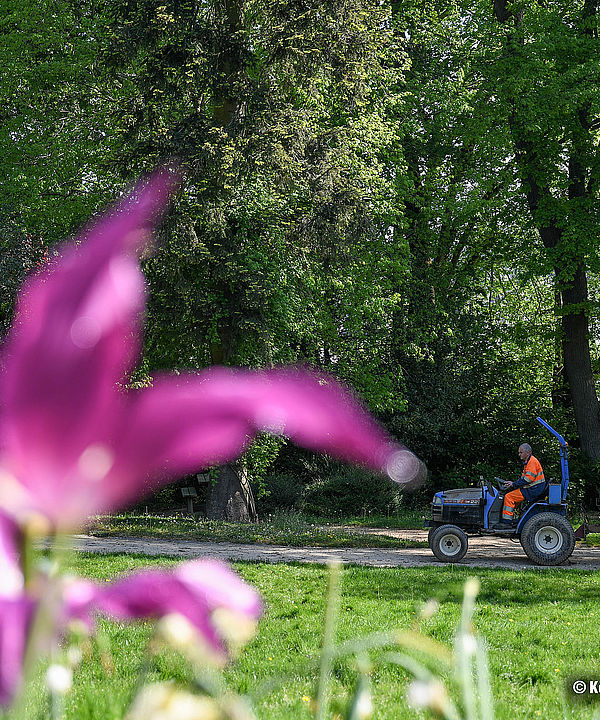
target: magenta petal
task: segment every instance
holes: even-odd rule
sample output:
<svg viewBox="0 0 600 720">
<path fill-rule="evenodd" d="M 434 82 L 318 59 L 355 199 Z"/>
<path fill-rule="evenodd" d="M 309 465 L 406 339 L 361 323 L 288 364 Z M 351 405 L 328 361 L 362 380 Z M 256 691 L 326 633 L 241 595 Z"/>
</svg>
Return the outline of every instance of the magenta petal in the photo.
<svg viewBox="0 0 600 720">
<path fill-rule="evenodd" d="M 263 605 L 259 595 L 251 586 L 242 580 L 227 566 L 217 561 L 211 560 L 199 560 L 179 564 L 174 571 L 176 577 L 194 596 L 203 595 L 210 610 L 224 608 L 253 620 L 258 619 L 262 613 Z"/>
<path fill-rule="evenodd" d="M 23 592 L 15 594 L 11 597 L 3 597 L 0 593 L 0 705 L 5 705 L 11 702 L 22 681 L 24 657 L 28 642 L 35 641 L 38 652 L 46 653 L 49 645 L 62 636 L 68 623 L 74 619 L 80 620 L 91 628 L 93 624 L 94 601 L 98 591 L 98 586 L 88 581 L 76 579 L 67 582 L 64 589 L 57 585 L 46 584 L 42 578 L 36 589 L 39 596 L 31 597 Z M 34 616 L 39 606 L 40 594 L 45 594 L 46 605 L 44 612 L 50 611 L 56 623 L 46 622 L 32 637 L 31 632 Z"/>
<path fill-rule="evenodd" d="M 17 317 L 5 348 L 0 379 L 2 463 L 31 493 L 45 513 L 51 516 L 71 489 L 64 486 L 73 481 L 77 471 L 76 463 L 87 446 L 104 440 L 113 429 L 119 409 L 115 384 L 121 379 L 136 355 L 144 300 L 144 284 L 136 255 L 147 244 L 153 223 L 166 204 L 175 180 L 173 172 L 162 170 L 84 234 L 82 246 L 66 246 L 60 258 L 24 284 L 19 299 Z"/>
<path fill-rule="evenodd" d="M 21 535 L 20 531 L 14 520 L 0 511 L 0 598 L 14 598 L 19 596 L 23 592 L 24 581 L 19 560 L 19 542 Z"/>
<path fill-rule="evenodd" d="M 115 451 L 115 465 L 105 483 L 105 498 L 115 507 L 148 490 L 147 477 L 160 477 L 163 481 L 234 459 L 244 450 L 249 440 L 261 431 L 283 434 L 303 446 L 362 464 L 376 471 L 385 472 L 399 483 L 411 482 L 423 466 L 412 453 L 392 439 L 338 382 L 303 371 L 287 369 L 258 372 L 214 368 L 200 374 L 157 378 L 152 387 L 130 394 L 128 410 L 123 414 L 123 426 Z"/>
<path fill-rule="evenodd" d="M 158 618 L 171 613 L 178 613 L 187 618 L 208 642 L 212 646 L 220 650 L 221 646 L 210 621 L 210 611 L 202 594 L 195 596 L 186 590 L 172 573 L 158 570 L 148 570 L 133 574 L 99 590 L 95 603 L 96 609 L 111 618 L 122 620 L 144 618 Z"/>
<path fill-rule="evenodd" d="M 152 387 L 128 393 L 115 400 L 114 416 L 107 418 L 95 441 L 79 455 L 77 465 L 53 483 L 44 467 L 37 468 L 40 476 L 48 479 L 36 492 L 44 511 L 55 507 L 61 526 L 76 525 L 89 514 L 113 510 L 126 504 L 173 478 L 234 459 L 241 454 L 251 439 L 261 431 L 280 433 L 306 447 L 362 464 L 374 470 L 387 473 L 399 483 L 413 482 L 423 465 L 411 452 L 396 443 L 338 382 L 306 372 L 288 369 L 259 372 L 214 368 L 200 374 L 157 378 Z"/>
<path fill-rule="evenodd" d="M 261 603 L 258 594 L 226 567 L 214 561 L 197 560 L 181 564 L 175 571 L 151 570 L 140 571 L 99 589 L 93 603 L 98 611 L 115 619 L 156 618 L 172 613 L 178 613 L 187 618 L 213 648 L 221 653 L 223 645 L 211 620 L 211 613 L 218 608 L 224 608 L 241 614 L 250 619 L 257 619 L 261 611 Z"/>
<path fill-rule="evenodd" d="M 411 452 L 395 443 L 342 386 L 330 379 L 291 369 L 266 372 L 235 371 L 217 368 L 198 375 L 157 379 L 152 388 L 127 394 L 116 387 L 136 353 L 144 291 L 136 255 L 148 241 L 151 228 L 167 200 L 176 178 L 166 169 L 158 173 L 85 234 L 80 247 L 68 247 L 59 260 L 26 283 L 20 297 L 17 319 L 8 340 L 0 382 L 0 506 L 19 519 L 35 511 L 59 528 L 78 526 L 91 514 L 116 509 L 172 478 L 237 458 L 252 437 L 263 430 L 288 436 L 300 445 L 386 472 L 396 481 L 413 485 L 424 477 L 423 466 Z"/>
<path fill-rule="evenodd" d="M 95 604 L 100 591 L 101 586 L 90 581 L 77 578 L 73 578 L 66 581 L 62 594 L 62 607 L 61 626 L 65 626 L 72 620 L 78 620 L 90 628 L 94 625 L 94 616 Z"/>
<path fill-rule="evenodd" d="M 18 689 L 22 676 L 24 656 L 26 646 L 28 630 L 33 616 L 34 608 L 34 602 L 22 594 L 16 598 L 10 598 L 0 597 L 0 704 L 5 705 L 9 703 Z"/>
<path fill-rule="evenodd" d="M 112 507 L 121 506 L 162 483 L 185 474 L 232 460 L 242 453 L 253 434 L 253 429 L 245 415 L 219 403 L 206 403 L 194 378 L 171 376 L 156 380 L 154 386 L 129 395 L 129 404 L 122 417 L 122 428 L 115 446 L 115 464 L 103 486 L 104 500 Z"/>
<path fill-rule="evenodd" d="M 177 404 L 179 396 L 184 394 L 188 400 L 187 406 L 180 408 L 191 423 L 197 418 L 212 417 L 213 425 L 236 417 L 246 423 L 252 435 L 262 431 L 285 435 L 304 447 L 328 453 L 347 460 L 357 462 L 378 471 L 385 471 L 388 460 L 400 448 L 347 391 L 333 379 L 294 369 L 281 369 L 259 372 L 215 368 L 197 376 L 188 377 L 186 381 L 171 382 L 171 394 Z M 191 434 L 187 443 L 194 441 Z"/>
</svg>

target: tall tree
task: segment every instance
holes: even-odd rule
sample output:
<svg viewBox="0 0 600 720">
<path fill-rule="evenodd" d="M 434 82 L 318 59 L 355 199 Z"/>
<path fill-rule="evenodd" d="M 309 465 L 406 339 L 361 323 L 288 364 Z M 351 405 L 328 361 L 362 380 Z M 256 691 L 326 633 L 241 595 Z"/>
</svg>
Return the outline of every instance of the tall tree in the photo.
<svg viewBox="0 0 600 720">
<path fill-rule="evenodd" d="M 400 175 L 396 193 L 406 209 L 400 223 L 393 228 L 394 243 L 406 245 L 410 269 L 398 287 L 399 300 L 393 312 L 394 359 L 406 387 L 406 412 L 393 412 L 392 424 L 427 460 L 434 473 L 442 473 L 473 465 L 473 453 L 482 464 L 500 460 L 536 396 L 546 397 L 548 384 L 539 382 L 547 366 L 548 354 L 537 340 L 540 328 L 532 323 L 530 310 L 520 320 L 503 311 L 519 297 L 529 299 L 528 280 L 520 266 L 528 256 L 521 248 L 534 237 L 523 199 L 514 193 L 515 172 L 507 160 L 507 132 L 489 112 L 477 48 L 479 39 L 476 31 L 465 19 L 463 6 L 431 0 L 425 3 L 406 0 L 394 4 L 395 29 L 404 42 L 410 65 L 402 81 L 403 107 L 401 145 L 406 170 Z M 508 277 L 513 288 L 508 294 L 499 287 Z M 530 335 L 536 335 L 533 344 L 524 340 Z"/>
<path fill-rule="evenodd" d="M 102 84 L 97 59 L 106 29 L 102 2 L 59 0 L 53 4 L 51 10 L 29 0 L 17 3 L 12 0 L 2 0 L 0 30 L 0 95 L 3 101 L 0 110 L 0 144 L 2 148 L 0 182 L 0 203 L 3 215 L 14 225 L 51 243 L 62 239 L 88 217 L 107 196 L 106 189 L 116 178 L 107 166 L 107 159 L 112 153 L 112 134 L 104 111 L 112 98 L 109 90 Z"/>
<path fill-rule="evenodd" d="M 371 0 L 301 3 L 226 0 L 205 5 L 143 0 L 114 4 L 113 40 L 105 56 L 118 77 L 125 75 L 134 92 L 125 93 L 115 121 L 122 130 L 124 170 L 167 153 L 183 157 L 189 169 L 189 181 L 170 240 L 163 253 L 147 265 L 153 289 L 149 336 L 152 365 L 230 363 L 259 365 L 300 360 L 323 366 L 348 379 L 366 377 L 359 369 L 371 364 L 390 374 L 359 319 L 371 293 L 370 327 L 389 333 L 377 297 L 385 301 L 392 294 L 389 283 L 376 277 L 382 263 L 400 272 L 397 256 L 379 258 L 390 215 L 397 211 L 386 201 L 391 180 L 385 177 L 381 159 L 396 137 L 386 115 L 387 76 L 400 70 L 385 63 L 394 54 L 387 10 Z M 378 383 L 362 382 L 374 404 L 389 403 L 390 387 L 379 393 Z M 232 492 L 216 488 L 213 514 L 224 513 Z M 348 348 L 353 347 L 357 364 L 347 359 Z"/>
<path fill-rule="evenodd" d="M 565 400 L 559 383 L 565 370 L 582 447 L 590 458 L 597 458 L 596 440 L 597 406 L 587 324 L 597 307 L 586 295 L 586 274 L 597 269 L 598 259 L 594 241 L 598 199 L 595 188 L 598 134 L 593 119 L 598 104 L 596 34 L 583 4 L 495 4 L 495 16 L 488 2 L 469 0 L 453 3 L 403 1 L 394 4 L 398 21 L 405 33 L 411 64 L 407 89 L 411 110 L 403 142 L 408 165 L 407 232 L 412 274 L 406 293 L 410 321 L 419 327 L 403 327 L 403 312 L 399 314 L 399 326 L 417 343 L 412 346 L 438 370 L 452 358 L 452 342 L 439 342 L 442 333 L 452 331 L 458 348 L 468 315 L 488 340 L 480 346 L 486 367 L 495 367 L 496 383 L 527 389 L 531 401 L 522 413 L 552 397 L 559 412 Z M 489 419 L 494 413 L 489 400 L 478 398 L 478 414 Z M 590 130 L 582 136 L 580 107 L 587 106 Z M 484 313 L 483 299 L 490 308 L 512 308 L 513 319 L 508 322 L 506 312 Z M 517 307 L 524 320 L 519 323 L 514 316 Z M 440 364 L 431 355 L 437 345 Z M 492 377 L 487 398 L 494 397 Z M 456 358 L 456 367 L 464 366 L 464 360 Z M 547 281 L 552 275 L 556 293 Z M 512 366 L 512 376 L 502 376 Z M 442 401 L 444 393 L 432 393 Z"/>
<path fill-rule="evenodd" d="M 0 148 L 0 270 L 0 335 L 7 328 L 16 292 L 26 273 L 34 268 L 55 243 L 63 240 L 109 197 L 114 197 L 116 176 L 107 168 L 106 159 L 111 154 L 112 138 L 104 113 L 108 92 L 102 85 L 97 63 L 97 55 L 105 30 L 102 2 L 56 0 L 50 9 L 29 0 L 1 0 L 0 5 Z"/>
<path fill-rule="evenodd" d="M 599 267 L 597 250 L 600 158 L 598 151 L 600 136 L 600 100 L 597 89 L 600 78 L 600 49 L 598 37 L 598 3 L 594 0 L 525 4 L 494 0 L 493 13 L 501 32 L 492 83 L 503 115 L 510 130 L 523 193 L 546 252 L 547 263 L 554 273 L 558 300 L 557 311 L 561 318 L 564 367 L 582 449 L 589 459 L 600 460 L 600 409 L 590 354 L 589 317 L 595 312 L 588 293 L 588 271 Z"/>
</svg>

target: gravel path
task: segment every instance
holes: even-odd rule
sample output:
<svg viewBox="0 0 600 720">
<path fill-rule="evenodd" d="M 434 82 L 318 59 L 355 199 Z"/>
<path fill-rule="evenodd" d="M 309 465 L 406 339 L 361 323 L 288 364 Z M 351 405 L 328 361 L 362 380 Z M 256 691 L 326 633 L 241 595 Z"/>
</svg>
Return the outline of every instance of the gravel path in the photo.
<svg viewBox="0 0 600 720">
<path fill-rule="evenodd" d="M 377 567 L 442 566 L 446 564 L 438 562 L 428 548 L 402 548 L 397 550 L 388 548 L 297 548 L 269 545 L 204 542 L 116 537 L 94 537 L 77 534 L 74 538 L 75 548 L 80 551 L 103 553 L 122 553 L 189 558 L 207 556 L 233 561 L 294 562 L 323 564 L 336 559 L 343 563 Z M 502 568 L 516 570 L 527 569 L 542 570 L 526 557 L 519 542 L 490 537 L 470 537 L 468 553 L 458 565 L 468 567 Z M 559 567 L 567 569 L 600 570 L 600 548 L 576 547 L 571 559 Z M 395 537 L 427 541 L 427 532 L 418 530 L 372 530 L 368 532 L 384 532 Z"/>
</svg>

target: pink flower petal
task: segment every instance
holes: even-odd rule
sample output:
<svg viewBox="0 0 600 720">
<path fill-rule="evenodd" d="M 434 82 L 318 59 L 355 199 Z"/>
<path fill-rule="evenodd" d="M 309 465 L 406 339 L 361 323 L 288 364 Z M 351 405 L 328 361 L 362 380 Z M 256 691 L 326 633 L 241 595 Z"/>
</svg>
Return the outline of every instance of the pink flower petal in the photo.
<svg viewBox="0 0 600 720">
<path fill-rule="evenodd" d="M 0 597 L 0 705 L 5 705 L 9 703 L 18 689 L 21 682 L 24 656 L 26 646 L 28 630 L 33 616 L 34 608 L 34 602 L 23 594 L 14 598 Z"/>
<path fill-rule="evenodd" d="M 338 382 L 304 371 L 286 369 L 258 372 L 214 368 L 197 375 L 157 378 L 153 386 L 131 394 L 115 450 L 115 463 L 102 488 L 104 500 L 115 508 L 157 486 L 147 482 L 150 477 L 159 478 L 162 483 L 185 474 L 229 461 L 239 456 L 251 439 L 262 430 L 285 435 L 302 446 L 362 464 L 371 469 L 389 474 L 397 483 L 413 483 L 423 468 L 422 463 L 408 450 L 394 441 Z"/>
<path fill-rule="evenodd" d="M 98 584 L 88 580 L 73 577 L 65 579 L 62 590 L 62 599 L 61 626 L 64 627 L 72 620 L 78 620 L 91 629 L 94 625 L 94 606 L 100 586 Z"/>
<path fill-rule="evenodd" d="M 54 519 L 60 512 L 62 501 L 71 492 L 72 484 L 79 481 L 77 463 L 86 448 L 105 440 L 117 421 L 120 405 L 115 385 L 134 361 L 138 346 L 141 314 L 144 304 L 144 284 L 136 256 L 148 242 L 151 228 L 167 201 L 176 179 L 172 171 L 162 170 L 123 201 L 117 209 L 83 234 L 81 246 L 67 246 L 58 260 L 27 281 L 20 294 L 17 316 L 3 355 L 3 371 L 0 377 L 0 396 L 3 406 L 0 412 L 0 465 L 31 492 L 31 504 Z"/>
<path fill-rule="evenodd" d="M 196 597 L 203 595 L 211 611 L 221 607 L 243 615 L 254 620 L 259 618 L 262 613 L 262 602 L 257 592 L 249 585 L 238 577 L 228 566 L 216 561 L 203 559 L 179 564 L 174 571 L 175 577 Z"/>
<path fill-rule="evenodd" d="M 175 571 L 169 571 L 152 569 L 140 571 L 104 587 L 99 586 L 91 603 L 98 611 L 115 619 L 156 618 L 173 613 L 180 613 L 196 628 L 210 645 L 219 652 L 223 653 L 223 644 L 211 619 L 212 612 L 219 608 L 230 610 L 253 620 L 257 619 L 263 609 L 258 594 L 225 566 L 214 561 L 196 560 L 179 565 Z"/>
<path fill-rule="evenodd" d="M 33 584 L 32 594 L 17 591 L 10 596 L 3 596 L 0 592 L 0 706 L 10 704 L 23 680 L 23 667 L 27 643 L 33 641 L 37 654 L 45 655 L 54 644 L 63 634 L 68 623 L 74 619 L 84 622 L 91 630 L 94 624 L 93 605 L 97 591 L 97 586 L 89 581 L 76 579 L 53 583 L 44 575 L 39 575 Z M 34 618 L 40 607 L 41 598 L 46 605 L 42 611 L 46 619 L 42 626 L 32 636 L 31 631 L 36 625 Z"/>
<path fill-rule="evenodd" d="M 20 596 L 23 590 L 24 580 L 19 561 L 19 549 L 18 545 L 20 537 L 20 531 L 14 520 L 0 511 L 0 598 L 14 598 Z"/>
<path fill-rule="evenodd" d="M 62 529 L 79 525 L 91 514 L 115 509 L 180 475 L 235 459 L 257 433 L 264 430 L 288 436 L 301 445 L 388 473 L 395 481 L 411 485 L 424 476 L 422 464 L 410 451 L 394 443 L 387 433 L 373 421 L 348 392 L 333 380 L 295 370 L 260 372 L 238 371 L 216 368 L 201 374 L 157 379 L 153 387 L 127 394 L 116 387 L 134 358 L 144 297 L 143 282 L 136 256 L 148 241 L 152 225 L 165 204 L 175 181 L 173 173 L 164 170 L 122 202 L 118 209 L 83 234 L 81 247 L 68 247 L 57 262 L 26 283 L 20 297 L 18 314 L 3 357 L 4 365 L 0 380 L 0 507 L 20 520 L 32 512 L 46 517 L 51 524 Z"/>
</svg>

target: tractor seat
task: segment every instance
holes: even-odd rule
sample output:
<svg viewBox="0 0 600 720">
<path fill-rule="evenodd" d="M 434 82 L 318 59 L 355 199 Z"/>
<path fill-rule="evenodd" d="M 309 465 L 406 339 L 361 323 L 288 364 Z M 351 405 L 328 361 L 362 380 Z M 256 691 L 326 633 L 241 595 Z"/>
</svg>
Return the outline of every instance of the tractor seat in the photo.
<svg viewBox="0 0 600 720">
<path fill-rule="evenodd" d="M 549 490 L 547 482 L 546 484 L 546 488 L 543 494 L 534 500 L 533 501 L 525 500 L 520 504 L 519 508 L 520 512 L 519 515 L 522 516 L 523 514 L 530 506 L 540 502 L 548 502 L 549 498 Z"/>
</svg>

